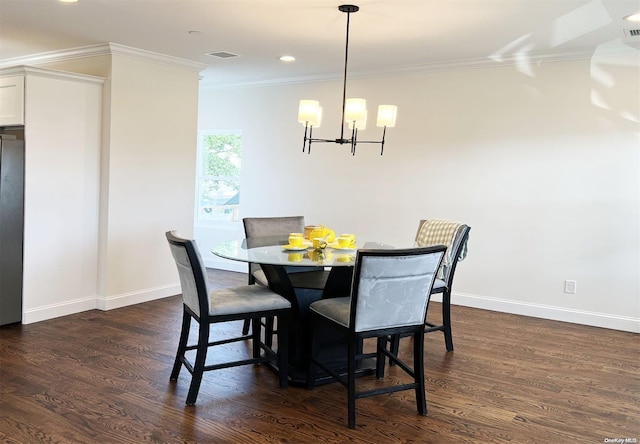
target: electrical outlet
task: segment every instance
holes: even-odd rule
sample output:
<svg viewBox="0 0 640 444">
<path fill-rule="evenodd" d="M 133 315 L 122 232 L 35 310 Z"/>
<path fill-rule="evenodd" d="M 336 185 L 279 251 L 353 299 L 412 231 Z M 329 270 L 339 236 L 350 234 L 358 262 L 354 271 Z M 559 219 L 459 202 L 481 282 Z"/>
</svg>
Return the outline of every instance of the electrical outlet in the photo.
<svg viewBox="0 0 640 444">
<path fill-rule="evenodd" d="M 573 280 L 565 280 L 564 291 L 565 293 L 572 294 L 576 294 L 577 288 L 577 281 Z"/>
</svg>

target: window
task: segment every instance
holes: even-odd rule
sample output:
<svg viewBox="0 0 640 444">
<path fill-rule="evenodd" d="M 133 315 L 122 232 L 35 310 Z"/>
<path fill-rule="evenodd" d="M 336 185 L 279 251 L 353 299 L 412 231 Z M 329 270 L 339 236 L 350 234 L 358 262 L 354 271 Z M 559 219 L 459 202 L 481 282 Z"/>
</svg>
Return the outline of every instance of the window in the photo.
<svg viewBox="0 0 640 444">
<path fill-rule="evenodd" d="M 242 135 L 239 131 L 231 132 L 210 132 L 200 133 L 198 147 L 197 183 L 196 220 L 200 222 L 206 222 L 221 224 L 237 223 L 239 219 L 240 183 Z"/>
</svg>

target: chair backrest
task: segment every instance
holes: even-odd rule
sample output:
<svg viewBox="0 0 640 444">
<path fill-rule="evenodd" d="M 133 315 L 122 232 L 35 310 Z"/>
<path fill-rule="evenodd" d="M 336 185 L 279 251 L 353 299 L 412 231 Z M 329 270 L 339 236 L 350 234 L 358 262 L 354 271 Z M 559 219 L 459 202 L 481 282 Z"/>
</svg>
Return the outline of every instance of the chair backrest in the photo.
<svg viewBox="0 0 640 444">
<path fill-rule="evenodd" d="M 200 314 L 208 315 L 209 311 L 209 293 L 210 293 L 206 271 L 203 261 L 195 241 L 179 237 L 175 231 L 167 231 L 166 236 L 169 243 L 170 249 L 178 270 L 181 285 L 183 302 L 196 316 L 200 317 Z"/>
<path fill-rule="evenodd" d="M 247 238 L 263 236 L 284 235 L 294 232 L 304 233 L 304 216 L 288 216 L 284 217 L 248 217 L 243 219 L 245 234 Z"/>
<path fill-rule="evenodd" d="M 350 328 L 357 332 L 409 326 L 423 325 L 432 288 L 436 273 L 440 266 L 446 249 L 443 244 L 429 247 L 405 249 L 362 249 L 357 251 L 351 295 Z"/>
<path fill-rule="evenodd" d="M 458 260 L 463 260 L 467 254 L 467 246 L 469 234 L 471 228 L 467 225 L 456 222 L 444 220 L 421 220 L 418 229 L 415 240 L 418 246 L 436 245 L 441 244 L 447 246 L 447 250 L 440 269 L 438 273 L 438 278 L 442 279 L 449 285 L 451 284 Z"/>
<path fill-rule="evenodd" d="M 287 216 L 283 217 L 251 217 L 243 218 L 244 231 L 247 239 L 266 236 L 275 236 L 282 235 L 284 239 L 292 232 L 304 233 L 304 224 L 305 226 L 304 216 Z M 250 276 L 255 271 L 259 269 L 259 265 L 251 263 L 249 265 L 249 272 Z"/>
</svg>

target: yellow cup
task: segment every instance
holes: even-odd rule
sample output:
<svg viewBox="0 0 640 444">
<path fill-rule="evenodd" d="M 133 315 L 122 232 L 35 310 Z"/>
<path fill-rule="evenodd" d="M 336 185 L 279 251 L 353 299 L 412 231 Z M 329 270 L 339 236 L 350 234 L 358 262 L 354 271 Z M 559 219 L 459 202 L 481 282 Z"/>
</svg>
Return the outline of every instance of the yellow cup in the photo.
<svg viewBox="0 0 640 444">
<path fill-rule="evenodd" d="M 338 246 L 342 248 L 346 248 L 350 247 L 353 243 L 353 239 L 349 237 L 341 236 L 337 238 Z"/>
<path fill-rule="evenodd" d="M 341 255 L 337 255 L 336 257 L 338 262 L 347 263 L 345 262 L 350 262 L 353 260 L 351 255 L 345 254 Z"/>
<path fill-rule="evenodd" d="M 343 238 L 347 238 L 351 241 L 348 243 L 351 245 L 355 244 L 355 234 L 341 234 L 340 237 Z"/>
<path fill-rule="evenodd" d="M 296 247 L 300 247 L 303 245 L 304 237 L 302 233 L 290 233 L 289 237 L 288 238 L 289 245 Z"/>
</svg>

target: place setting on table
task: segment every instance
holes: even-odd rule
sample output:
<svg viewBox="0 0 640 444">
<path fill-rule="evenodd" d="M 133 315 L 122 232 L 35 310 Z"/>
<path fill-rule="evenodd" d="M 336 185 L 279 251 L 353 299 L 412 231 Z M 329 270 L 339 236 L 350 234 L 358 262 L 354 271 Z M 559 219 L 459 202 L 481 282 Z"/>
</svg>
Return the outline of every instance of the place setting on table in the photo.
<svg viewBox="0 0 640 444">
<path fill-rule="evenodd" d="M 321 264 L 327 262 L 332 262 L 335 254 L 335 260 L 339 262 L 352 262 L 355 258 L 354 254 L 358 247 L 356 243 L 356 239 L 355 234 L 348 233 L 336 236 L 334 231 L 321 225 L 319 226 L 305 226 L 305 233 L 298 233 L 294 232 L 289 234 L 288 239 L 288 243 L 282 246 L 283 251 L 288 252 L 288 260 L 292 262 L 298 262 L 305 258 Z"/>
</svg>

